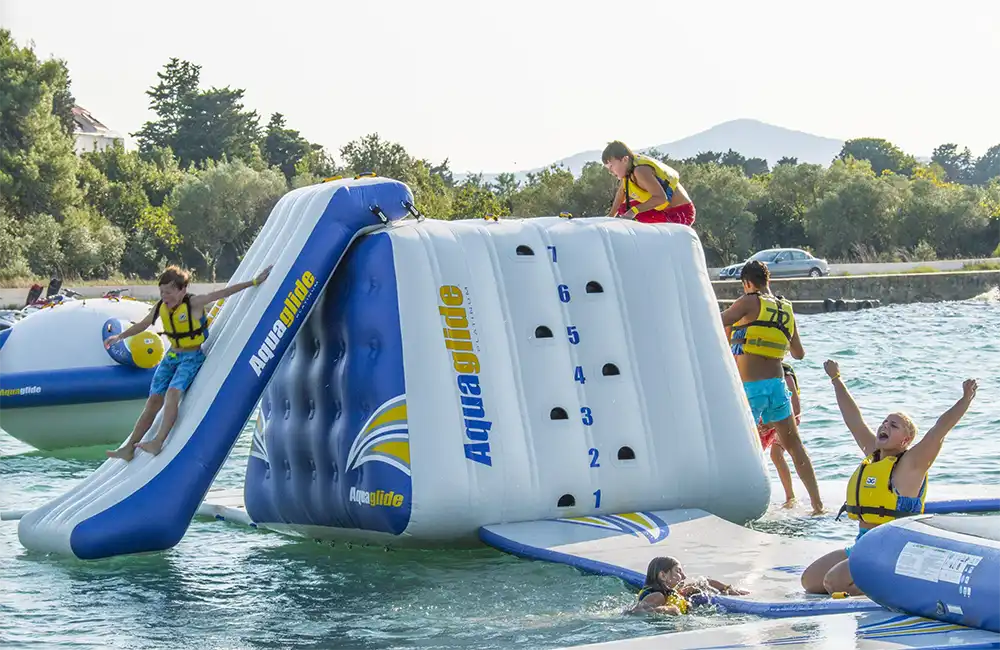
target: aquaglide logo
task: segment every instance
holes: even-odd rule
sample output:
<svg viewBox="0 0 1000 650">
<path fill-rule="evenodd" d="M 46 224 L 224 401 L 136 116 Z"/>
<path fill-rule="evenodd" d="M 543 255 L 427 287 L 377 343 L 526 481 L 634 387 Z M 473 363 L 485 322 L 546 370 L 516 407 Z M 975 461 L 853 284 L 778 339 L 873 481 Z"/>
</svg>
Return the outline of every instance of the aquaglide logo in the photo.
<svg viewBox="0 0 1000 650">
<path fill-rule="evenodd" d="M 446 349 L 450 352 L 458 389 L 460 393 L 466 440 L 464 446 L 467 459 L 488 466 L 492 466 L 489 437 L 493 424 L 487 417 L 480 382 L 480 361 L 474 350 L 467 311 L 464 305 L 464 296 L 458 286 L 446 285 L 439 289 L 440 304 L 439 311 L 443 321 L 443 333 Z"/>
<path fill-rule="evenodd" d="M 302 306 L 316 283 L 316 279 L 312 272 L 306 270 L 295 283 L 293 290 L 288 293 L 284 301 L 284 307 L 277 320 L 275 320 L 259 348 L 250 358 L 249 363 L 258 377 L 260 377 L 267 364 L 274 359 L 277 346 L 287 330 L 294 322 L 302 310 Z"/>
<path fill-rule="evenodd" d="M 355 487 L 351 487 L 349 494 L 349 501 L 362 505 L 374 507 L 387 507 L 398 508 L 403 505 L 404 495 L 392 491 L 386 492 L 382 490 L 370 491 L 360 490 Z"/>
<path fill-rule="evenodd" d="M 26 387 L 7 389 L 0 389 L 0 396 L 12 396 L 31 395 L 40 394 L 43 389 L 39 386 L 26 386 Z"/>
</svg>

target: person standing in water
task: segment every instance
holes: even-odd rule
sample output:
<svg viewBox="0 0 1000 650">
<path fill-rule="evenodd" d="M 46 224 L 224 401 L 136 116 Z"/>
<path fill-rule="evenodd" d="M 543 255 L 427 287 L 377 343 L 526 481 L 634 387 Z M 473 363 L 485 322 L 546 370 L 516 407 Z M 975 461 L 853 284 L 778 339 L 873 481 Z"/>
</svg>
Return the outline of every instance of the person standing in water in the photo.
<svg viewBox="0 0 1000 650">
<path fill-rule="evenodd" d="M 770 457 L 774 465 L 785 494 L 785 507 L 791 507 L 795 499 L 793 484 L 790 470 L 784 456 L 784 450 L 776 439 L 776 429 L 773 424 L 766 425 L 759 421 L 758 431 L 762 446 L 765 451 L 770 450 Z M 794 370 L 790 364 L 783 362 L 784 380 L 789 391 L 793 414 L 798 427 L 801 423 L 801 408 L 799 387 Z"/>
<path fill-rule="evenodd" d="M 608 144 L 602 154 L 602 161 L 608 171 L 621 181 L 608 215 L 629 218 L 644 223 L 673 223 L 691 226 L 695 220 L 695 207 L 679 180 L 679 173 L 671 167 L 648 156 L 634 154 L 623 142 L 615 141 Z"/>
<path fill-rule="evenodd" d="M 129 438 L 119 449 L 105 452 L 108 457 L 132 461 L 136 447 L 155 455 L 159 453 L 176 419 L 181 398 L 190 386 L 206 358 L 201 348 L 208 335 L 208 325 L 204 310 L 206 306 L 253 286 L 257 286 L 268 277 L 271 267 L 267 267 L 252 282 L 241 282 L 204 295 L 194 295 L 187 292 L 190 274 L 175 266 L 169 266 L 161 275 L 158 282 L 161 299 L 153 307 L 145 318 L 119 334 L 108 337 L 105 341 L 106 349 L 121 340 L 147 330 L 158 318 L 162 322 L 163 332 L 171 342 L 171 347 L 156 369 L 151 382 L 150 394 Z M 162 406 L 163 414 L 159 430 L 153 440 L 140 444 Z"/>
<path fill-rule="evenodd" d="M 846 512 L 850 519 L 858 521 L 859 529 L 854 543 L 871 529 L 898 518 L 923 513 L 926 495 L 927 473 L 941 451 L 945 437 L 966 413 L 977 392 L 977 381 L 969 378 L 963 382 L 961 398 L 943 414 L 917 444 L 910 447 L 918 432 L 914 421 L 906 413 L 894 412 L 887 415 L 874 434 L 866 424 L 860 410 L 842 380 L 838 363 L 829 359 L 823 366 L 834 387 L 838 405 L 845 423 L 865 457 L 849 479 L 846 492 L 846 501 L 837 517 Z M 802 573 L 801 584 L 808 593 L 823 594 L 846 593 L 853 596 L 862 595 L 852 579 L 848 559 L 854 544 L 819 557 Z"/>
<path fill-rule="evenodd" d="M 767 425 L 773 423 L 778 441 L 792 458 L 799 476 L 809 493 L 814 514 L 822 514 L 823 506 L 813 467 L 799 437 L 797 425 L 792 409 L 790 395 L 785 383 L 782 360 L 789 351 L 794 359 L 801 360 L 805 355 L 796 325 L 791 303 L 773 294 L 769 286 L 769 271 L 765 263 L 751 259 L 741 271 L 744 294 L 720 315 L 725 328 L 732 327 L 731 346 L 755 422 Z"/>
</svg>

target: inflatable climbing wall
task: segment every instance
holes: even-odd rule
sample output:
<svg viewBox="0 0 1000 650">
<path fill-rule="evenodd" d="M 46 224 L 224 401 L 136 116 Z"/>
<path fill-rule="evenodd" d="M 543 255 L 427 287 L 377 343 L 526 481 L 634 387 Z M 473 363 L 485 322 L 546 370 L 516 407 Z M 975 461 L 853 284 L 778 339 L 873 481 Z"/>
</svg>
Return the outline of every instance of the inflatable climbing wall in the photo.
<svg viewBox="0 0 1000 650">
<path fill-rule="evenodd" d="M 312 537 L 420 544 L 449 544 L 474 539 L 479 526 L 493 523 L 695 507 L 739 523 L 760 516 L 768 505 L 770 488 L 755 428 L 727 345 L 698 237 L 690 227 L 651 225 L 609 218 L 471 221 L 403 220 L 356 241 L 279 366 L 265 394 L 246 474 L 245 497 L 248 514 L 259 524 Z"/>
</svg>

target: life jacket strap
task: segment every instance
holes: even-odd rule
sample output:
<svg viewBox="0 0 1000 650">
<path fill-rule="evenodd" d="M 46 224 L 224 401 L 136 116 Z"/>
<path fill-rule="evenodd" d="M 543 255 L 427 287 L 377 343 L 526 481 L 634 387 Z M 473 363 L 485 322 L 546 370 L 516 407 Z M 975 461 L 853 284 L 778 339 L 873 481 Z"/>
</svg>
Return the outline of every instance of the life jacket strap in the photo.
<svg viewBox="0 0 1000 650">
<path fill-rule="evenodd" d="M 902 511 L 893 509 L 886 508 L 882 506 L 875 507 L 869 506 L 853 506 L 845 503 L 841 508 L 835 520 L 838 521 L 843 513 L 853 514 L 858 516 L 867 515 L 874 515 L 884 517 L 898 518 L 912 516 L 916 515 L 920 513 Z"/>
</svg>

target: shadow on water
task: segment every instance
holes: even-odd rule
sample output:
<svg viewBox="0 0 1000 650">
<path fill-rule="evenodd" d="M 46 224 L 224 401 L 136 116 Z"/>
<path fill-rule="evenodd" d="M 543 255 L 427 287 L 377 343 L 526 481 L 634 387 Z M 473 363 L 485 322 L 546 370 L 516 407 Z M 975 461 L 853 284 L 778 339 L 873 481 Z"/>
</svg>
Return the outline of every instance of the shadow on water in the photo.
<svg viewBox="0 0 1000 650">
<path fill-rule="evenodd" d="M 48 450 L 28 449 L 23 451 L 1 454 L 0 458 L 11 458 L 15 457 L 24 458 L 47 458 L 67 460 L 88 461 L 103 461 L 106 459 L 105 450 L 114 448 L 114 445 L 103 445 L 97 446 L 65 448 L 54 450 Z"/>
</svg>

